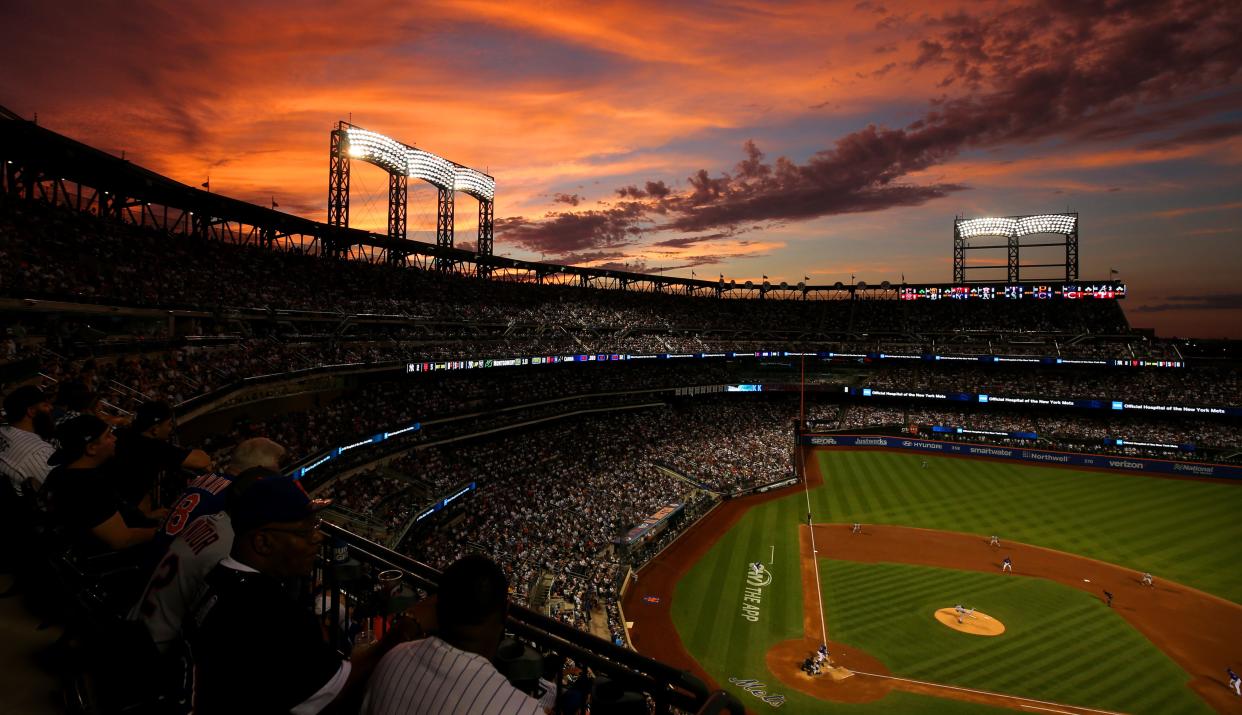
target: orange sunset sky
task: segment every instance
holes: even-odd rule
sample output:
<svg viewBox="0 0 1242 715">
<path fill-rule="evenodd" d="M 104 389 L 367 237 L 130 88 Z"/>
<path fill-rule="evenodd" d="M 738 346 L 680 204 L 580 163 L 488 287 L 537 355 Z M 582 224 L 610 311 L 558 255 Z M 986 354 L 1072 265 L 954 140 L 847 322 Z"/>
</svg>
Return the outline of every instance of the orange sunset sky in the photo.
<svg viewBox="0 0 1242 715">
<path fill-rule="evenodd" d="M 320 220 L 326 215 L 328 132 L 342 118 L 495 175 L 497 254 L 698 277 L 821 283 L 950 280 L 953 217 L 1079 211 L 1083 278 L 1106 279 L 1114 268 L 1132 289 L 1124 305 L 1132 324 L 1167 336 L 1242 337 L 1242 3 L 1205 0 L 997 2 L 496 2 L 183 2 L 4 3 L 0 8 L 8 60 L 0 78 L 0 103 L 40 124 L 194 186 L 210 177 L 211 190 Z M 354 164 L 353 226 L 384 231 L 386 178 L 380 169 Z M 436 196 L 429 186 L 410 187 L 410 238 L 433 240 Z M 476 227 L 472 199 L 459 198 L 457 236 L 467 247 Z M 1053 263 L 1059 256 L 1030 250 L 1027 260 Z"/>
</svg>

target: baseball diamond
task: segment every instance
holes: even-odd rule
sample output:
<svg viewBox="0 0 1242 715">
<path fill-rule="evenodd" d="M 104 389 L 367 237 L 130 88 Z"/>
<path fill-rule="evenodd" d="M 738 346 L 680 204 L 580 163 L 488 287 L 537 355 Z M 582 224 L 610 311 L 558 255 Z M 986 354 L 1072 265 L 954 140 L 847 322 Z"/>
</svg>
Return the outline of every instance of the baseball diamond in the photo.
<svg viewBox="0 0 1242 715">
<path fill-rule="evenodd" d="M 659 604 L 640 603 L 634 591 L 625 600 L 636 649 L 688 669 L 728 689 L 731 680 L 763 683 L 767 693 L 782 695 L 781 712 L 966 712 L 999 708 L 1036 712 L 1104 713 L 1224 712 L 1234 704 L 1220 674 L 1242 638 L 1242 580 L 1226 566 L 1242 531 L 1234 517 L 1242 503 L 1239 485 L 1207 480 L 1188 481 L 941 457 L 926 458 L 883 451 L 830 449 L 807 452 L 807 484 L 724 503 L 642 570 L 643 593 L 663 596 Z M 747 587 L 747 565 L 772 553 L 760 611 L 738 612 L 736 605 Z M 816 677 L 799 668 L 826 635 L 831 667 Z M 957 618 L 1002 623 L 1003 632 L 986 639 L 958 630 Z M 1142 582 L 1145 571 L 1161 575 L 1153 589 Z M 1003 538 L 1003 551 L 989 544 L 993 533 Z M 1015 565 L 1013 573 L 1000 572 L 1005 556 Z M 751 711 L 766 711 L 764 703 L 747 702 Z M 1105 604 L 1105 590 L 1116 597 L 1111 609 Z M 805 524 L 808 502 L 814 525 Z"/>
</svg>

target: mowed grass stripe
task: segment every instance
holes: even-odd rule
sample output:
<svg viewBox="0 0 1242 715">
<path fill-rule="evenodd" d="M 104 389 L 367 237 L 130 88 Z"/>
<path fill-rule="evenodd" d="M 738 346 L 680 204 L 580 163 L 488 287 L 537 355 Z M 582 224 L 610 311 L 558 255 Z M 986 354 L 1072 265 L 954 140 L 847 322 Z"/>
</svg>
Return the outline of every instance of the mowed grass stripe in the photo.
<svg viewBox="0 0 1242 715">
<path fill-rule="evenodd" d="M 836 639 L 861 648 L 881 658 L 895 675 L 1064 703 L 1131 712 L 1207 712 L 1206 706 L 1185 685 L 1190 677 L 1123 620 L 1091 595 L 1049 581 L 897 564 L 874 564 L 821 560 L 821 568 L 833 585 L 825 590 L 825 606 Z M 972 593 L 974 607 L 1006 623 L 1006 633 L 993 639 L 955 632 L 934 620 L 933 610 L 954 605 L 953 594 Z M 876 586 L 870 594 L 860 587 L 869 584 Z"/>
<path fill-rule="evenodd" d="M 730 574 L 729 563 L 733 549 L 733 544 L 740 538 L 741 532 L 735 529 L 726 534 L 717 547 L 708 552 L 700 563 L 704 568 L 697 569 L 700 583 L 696 584 L 689 584 L 684 581 L 680 584 L 674 606 L 690 610 L 696 614 L 691 639 L 697 642 L 707 641 L 719 627 L 720 619 L 719 611 L 723 606 L 724 598 L 704 598 L 705 594 L 722 594 L 726 580 Z"/>
<path fill-rule="evenodd" d="M 1229 563 L 1242 536 L 1242 522 L 1234 517 L 1242 511 L 1242 485 L 1185 481 L 960 459 L 929 457 L 929 469 L 921 470 L 916 456 L 866 451 L 821 451 L 815 454 L 835 496 L 828 498 L 827 489 L 816 490 L 817 520 L 879 522 L 981 534 L 997 533 L 1004 540 L 1019 541 L 1080 554 L 1190 585 L 1242 604 L 1242 575 Z M 845 515 L 835 502 L 846 501 L 849 490 L 869 491 L 874 512 Z"/>
</svg>

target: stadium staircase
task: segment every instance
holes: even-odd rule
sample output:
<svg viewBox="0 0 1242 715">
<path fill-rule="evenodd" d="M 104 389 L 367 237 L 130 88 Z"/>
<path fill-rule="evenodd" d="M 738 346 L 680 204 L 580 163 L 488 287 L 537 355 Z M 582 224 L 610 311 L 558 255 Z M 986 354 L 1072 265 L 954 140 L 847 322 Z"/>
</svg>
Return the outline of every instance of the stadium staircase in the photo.
<svg viewBox="0 0 1242 715">
<path fill-rule="evenodd" d="M 551 590 L 554 580 L 554 575 L 546 571 L 541 571 L 531 592 L 529 604 L 532 609 L 545 614 L 550 613 Z"/>
</svg>

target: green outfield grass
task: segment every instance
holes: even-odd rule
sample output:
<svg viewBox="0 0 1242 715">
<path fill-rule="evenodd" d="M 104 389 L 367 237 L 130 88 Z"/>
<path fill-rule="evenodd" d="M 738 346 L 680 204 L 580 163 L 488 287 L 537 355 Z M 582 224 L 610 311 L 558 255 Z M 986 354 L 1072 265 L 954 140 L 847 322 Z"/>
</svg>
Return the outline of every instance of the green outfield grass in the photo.
<svg viewBox="0 0 1242 715">
<path fill-rule="evenodd" d="M 1242 486 L 1013 465 L 1000 462 L 928 457 L 928 469 L 920 469 L 920 456 L 874 451 L 822 451 L 813 456 L 825 477 L 825 485 L 810 492 L 815 522 L 882 523 L 982 534 L 1054 548 L 1152 573 L 1242 603 L 1242 579 L 1234 565 L 1242 532 Z M 847 712 L 971 712 L 976 708 L 960 702 L 897 693 L 870 705 L 850 706 L 823 703 L 785 688 L 766 669 L 765 655 L 771 645 L 802 636 L 802 608 L 797 528 L 806 518 L 806 497 L 796 494 L 752 508 L 677 584 L 672 606 L 674 622 L 687 649 L 724 688 L 729 677 L 759 679 L 788 698 L 780 713 Z M 840 623 L 844 637 L 832 619 L 862 617 L 855 613 L 835 614 L 831 600 L 828 605 L 831 636 L 845 640 L 868 637 L 855 643 L 881 659 L 895 674 L 938 682 L 972 683 L 975 687 L 1070 703 L 1131 709 L 1136 696 L 1120 683 L 1132 679 L 1161 698 L 1188 695 L 1187 709 L 1173 706 L 1162 712 L 1195 712 L 1200 702 L 1183 684 L 1188 676 L 1158 651 L 1135 670 L 1095 667 L 1098 658 L 1151 645 L 1123 621 L 1105 612 L 1097 619 L 1091 597 L 1046 581 L 1010 579 L 1034 590 L 1013 596 L 1045 604 L 1059 615 L 1045 617 L 1082 627 L 1068 642 L 1087 659 L 1074 666 L 1067 655 L 1059 660 L 1058 677 L 1044 684 L 1031 661 L 1054 657 L 1033 640 L 1016 649 L 1000 648 L 987 657 L 988 667 L 974 682 L 954 664 L 957 658 L 981 658 L 975 637 L 962 643 L 960 652 L 945 650 L 938 659 L 892 649 L 893 643 L 866 635 L 865 628 L 892 628 L 893 638 L 900 637 L 902 601 L 890 598 L 869 626 L 861 621 Z M 947 592 L 911 593 L 910 598 L 946 598 L 945 606 L 964 598 L 980 599 L 995 575 L 924 569 L 944 575 Z M 757 622 L 742 617 L 747 563 L 772 560 L 773 583 L 764 588 Z M 851 583 L 833 562 L 828 571 L 834 583 L 825 598 L 853 598 L 851 592 L 833 590 Z M 739 689 L 730 689 L 754 712 L 764 712 L 769 707 Z M 968 638 L 958 633 L 934 631 L 937 637 Z M 1107 692 L 1096 683 L 1116 684 L 1115 692 Z M 932 621 L 929 610 L 926 626 L 948 631 Z M 1014 619 L 1037 619 L 1037 614 L 1013 615 Z"/>
<path fill-rule="evenodd" d="M 672 607 L 674 621 L 688 650 L 721 685 L 735 694 L 751 711 L 803 715 L 826 712 L 905 713 L 986 713 L 1003 712 L 994 708 L 897 692 L 878 702 L 864 705 L 825 703 L 785 687 L 766 669 L 765 653 L 777 643 L 802 636 L 802 604 L 797 523 L 805 517 L 805 503 L 797 500 L 783 499 L 750 511 L 711 549 L 677 585 Z M 742 618 L 743 591 L 749 562 L 761 560 L 773 574 L 773 582 L 763 589 L 757 623 Z M 768 685 L 768 692 L 786 695 L 786 703 L 776 710 L 726 682 L 729 678 L 758 679 Z"/>
<path fill-rule="evenodd" d="M 881 659 L 897 676 L 1005 693 L 1049 701 L 1135 713 L 1211 713 L 1211 709 L 1186 686 L 1190 676 L 1095 596 L 1045 579 L 1015 579 L 994 573 L 978 573 L 899 564 L 867 564 L 830 560 L 819 561 L 828 631 L 833 639 L 858 647 Z M 1004 622 L 1007 631 L 999 637 L 981 637 L 957 632 L 933 620 L 933 612 L 961 601 Z"/>
<path fill-rule="evenodd" d="M 1143 571 L 1242 603 L 1242 572 L 1237 569 L 1238 544 L 1242 539 L 1242 485 L 1224 484 L 1018 465 L 994 461 L 929 457 L 927 470 L 920 467 L 921 456 L 879 451 L 826 451 L 815 454 L 826 484 L 811 493 L 815 521 L 883 523 L 989 535 L 1060 550 Z"/>
</svg>

